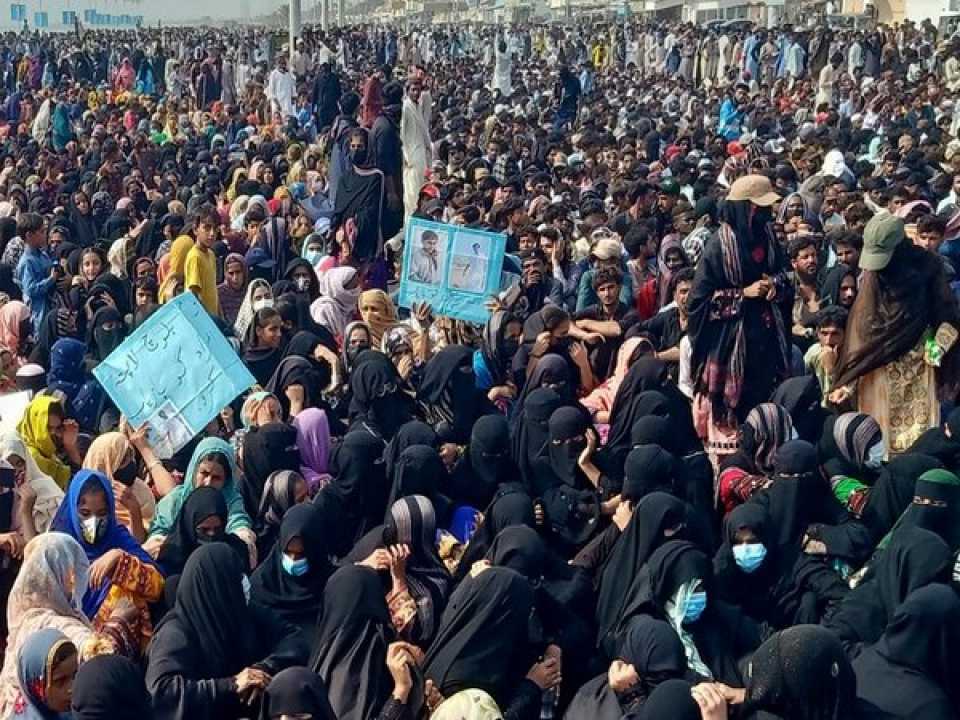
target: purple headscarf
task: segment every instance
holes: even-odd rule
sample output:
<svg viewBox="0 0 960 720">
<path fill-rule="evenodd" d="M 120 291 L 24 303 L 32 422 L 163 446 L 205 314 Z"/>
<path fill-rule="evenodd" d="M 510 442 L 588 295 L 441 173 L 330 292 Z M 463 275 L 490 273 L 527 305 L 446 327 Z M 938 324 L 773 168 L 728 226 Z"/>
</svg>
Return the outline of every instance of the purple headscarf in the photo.
<svg viewBox="0 0 960 720">
<path fill-rule="evenodd" d="M 301 473 L 306 481 L 311 497 L 331 480 L 328 470 L 328 465 L 330 450 L 330 437 L 329 424 L 325 411 L 315 408 L 308 408 L 299 413 L 293 421 L 293 425 L 297 432 L 297 443 L 302 461 Z"/>
</svg>

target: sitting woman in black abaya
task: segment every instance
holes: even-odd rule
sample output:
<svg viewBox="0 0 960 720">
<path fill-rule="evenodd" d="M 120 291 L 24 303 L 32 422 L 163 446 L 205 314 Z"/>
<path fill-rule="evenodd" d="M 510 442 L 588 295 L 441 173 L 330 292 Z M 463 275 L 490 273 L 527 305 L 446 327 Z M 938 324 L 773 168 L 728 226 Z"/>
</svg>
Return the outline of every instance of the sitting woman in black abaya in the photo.
<svg viewBox="0 0 960 720">
<path fill-rule="evenodd" d="M 246 597 L 248 583 L 240 559 L 226 544 L 212 543 L 197 549 L 188 560 L 177 589 L 175 605 L 156 629 L 148 651 L 146 684 L 153 698 L 154 711 L 160 717 L 182 720 L 231 720 L 248 717 L 251 711 L 245 701 L 253 692 L 265 690 L 272 675 L 286 667 L 305 663 L 307 647 L 301 643 L 295 629 L 256 604 L 248 604 Z"/>
<path fill-rule="evenodd" d="M 322 604 L 324 587 L 334 570 L 327 551 L 324 510 L 319 506 L 305 504 L 293 507 L 285 514 L 281 523 L 278 541 L 251 577 L 251 599 L 274 613 L 283 620 L 299 629 L 305 642 L 311 642 Z"/>
<path fill-rule="evenodd" d="M 439 454 L 434 448 L 426 445 L 413 445 L 403 450 L 388 468 L 391 485 L 390 493 L 387 502 L 387 519 L 394 502 L 402 498 L 417 495 L 422 495 L 429 499 L 436 514 L 437 526 L 443 528 L 448 527 L 453 510 L 451 500 L 440 492 L 440 488 L 444 486 L 447 477 L 447 473 Z"/>
<path fill-rule="evenodd" d="M 672 540 L 654 551 L 645 566 L 634 579 L 627 593 L 627 602 L 616 625 L 616 631 L 606 637 L 601 649 L 607 657 L 614 657 L 628 621 L 643 613 L 668 621 L 683 643 L 690 670 L 699 677 L 718 680 L 732 686 L 742 686 L 740 662 L 760 645 L 759 627 L 738 610 L 722 601 L 715 592 L 710 561 L 692 542 Z"/>
<path fill-rule="evenodd" d="M 413 398 L 405 389 L 405 385 L 396 368 L 384 354 L 373 350 L 366 350 L 357 357 L 350 378 L 350 386 L 352 393 L 349 412 L 350 430 L 363 430 L 379 439 L 383 443 L 389 442 L 400 427 L 415 417 L 415 406 Z"/>
<path fill-rule="evenodd" d="M 415 495 L 402 498 L 393 503 L 384 524 L 372 530 L 357 543 L 347 560 L 367 564 L 389 565 L 390 586 L 385 596 L 394 630 L 399 638 L 422 647 L 428 646 L 434 635 L 453 584 L 449 573 L 437 553 L 435 541 L 437 525 L 432 505 L 426 497 Z"/>
<path fill-rule="evenodd" d="M 473 367 L 473 351 L 464 345 L 449 345 L 438 352 L 427 362 L 417 394 L 417 400 L 423 410 L 427 422 L 434 427 L 442 443 L 465 444 L 469 439 L 471 430 L 476 420 L 483 415 L 496 412 L 496 408 L 486 397 L 485 393 L 477 388 Z"/>
<path fill-rule="evenodd" d="M 512 458 L 509 428 L 507 421 L 503 416 L 496 414 L 480 417 L 473 426 L 468 445 L 464 448 L 451 473 L 449 486 L 451 498 L 457 503 L 477 508 L 485 507 L 492 499 L 500 483 L 516 480 L 519 473 Z"/>
<path fill-rule="evenodd" d="M 668 623 L 646 616 L 638 616 L 630 621 L 623 635 L 621 645 L 607 671 L 583 685 L 577 693 L 564 716 L 566 720 L 581 720 L 588 717 L 597 720 L 620 720 L 625 717 L 636 717 L 652 692 L 663 682 L 673 678 L 684 678 L 688 672 L 686 656 L 680 639 Z"/>
</svg>

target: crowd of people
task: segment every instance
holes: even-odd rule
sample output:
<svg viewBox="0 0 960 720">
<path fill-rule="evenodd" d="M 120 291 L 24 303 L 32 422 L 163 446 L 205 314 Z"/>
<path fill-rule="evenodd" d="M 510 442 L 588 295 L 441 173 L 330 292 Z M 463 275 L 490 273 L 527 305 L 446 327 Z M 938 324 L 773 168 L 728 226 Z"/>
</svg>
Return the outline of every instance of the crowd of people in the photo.
<svg viewBox="0 0 960 720">
<path fill-rule="evenodd" d="M 568 25 L 305 28 L 293 47 L 266 29 L 185 28 L 0 35 L 0 393 L 30 393 L 22 418 L 0 422 L 1 719 L 234 720 L 551 720 L 879 719 L 956 720 L 960 715 L 960 602 L 956 564 L 960 541 L 960 354 L 954 348 L 960 327 L 960 42 L 924 21 L 861 31 L 591 20 Z M 92 372 L 168 301 L 193 293 L 257 381 L 175 454 L 166 453 L 120 413 Z M 404 268 L 404 229 L 414 217 L 505 234 L 501 291 L 488 299 L 485 325 L 437 315 L 428 304 L 397 307 L 398 282 L 433 282 L 442 271 L 438 232 L 422 238 L 423 255 Z"/>
</svg>

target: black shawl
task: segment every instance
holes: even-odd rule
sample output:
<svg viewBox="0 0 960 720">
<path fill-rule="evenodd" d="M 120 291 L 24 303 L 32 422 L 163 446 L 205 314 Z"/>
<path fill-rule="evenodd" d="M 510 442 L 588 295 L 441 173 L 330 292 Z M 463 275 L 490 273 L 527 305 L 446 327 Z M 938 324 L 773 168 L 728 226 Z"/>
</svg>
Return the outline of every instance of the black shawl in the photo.
<svg viewBox="0 0 960 720">
<path fill-rule="evenodd" d="M 487 399 L 485 393 L 477 388 L 473 367 L 473 350 L 462 345 L 449 345 L 436 354 L 427 362 L 416 398 L 423 409 L 426 419 L 435 429 L 442 442 L 464 444 L 470 436 L 470 432 L 476 419 L 482 415 L 495 412 L 495 408 Z"/>
<path fill-rule="evenodd" d="M 563 405 L 563 398 L 551 388 L 541 387 L 531 392 L 527 397 L 522 413 L 516 414 L 511 430 L 513 459 L 518 466 L 525 483 L 530 490 L 535 492 L 536 475 L 549 439 L 548 422 L 553 412 Z"/>
<path fill-rule="evenodd" d="M 442 527 L 446 527 L 452 511 L 450 500 L 441 494 L 440 490 L 447 476 L 447 472 L 437 451 L 431 447 L 424 445 L 412 445 L 402 452 L 390 469 L 391 487 L 387 503 L 387 520 L 395 502 L 401 498 L 417 495 L 425 496 L 430 500 L 437 515 L 438 524 Z"/>
<path fill-rule="evenodd" d="M 335 509 L 332 516 L 336 518 L 335 527 L 331 533 L 331 550 L 336 557 L 343 557 L 352 549 L 357 540 L 380 523 L 385 514 L 387 494 L 382 458 L 383 446 L 378 438 L 363 430 L 348 433 L 330 455 L 330 468 L 334 481 L 322 489 L 316 498 L 331 503 Z"/>
<path fill-rule="evenodd" d="M 198 547 L 208 542 L 223 542 L 231 545 L 241 558 L 246 566 L 248 555 L 247 546 L 238 538 L 225 532 L 228 516 L 228 512 L 226 502 L 221 491 L 208 485 L 195 489 L 184 502 L 173 528 L 161 547 L 157 561 L 165 576 L 169 576 L 181 574 L 189 557 Z M 202 537 L 197 534 L 196 529 L 201 522 L 214 515 L 222 520 L 221 530 L 212 538 Z"/>
<path fill-rule="evenodd" d="M 422 445 L 438 450 L 440 443 L 435 431 L 427 424 L 418 420 L 411 420 L 400 427 L 398 431 L 387 445 L 384 451 L 384 459 L 387 475 L 393 478 L 395 470 L 395 466 L 401 454 L 408 448 L 415 445 Z"/>
<path fill-rule="evenodd" d="M 368 349 L 359 355 L 350 378 L 350 385 L 352 392 L 350 415 L 352 421 L 364 424 L 370 432 L 378 434 L 385 442 L 389 442 L 402 425 L 414 418 L 414 400 L 403 390 L 403 382 L 394 365 L 383 353 Z"/>
<path fill-rule="evenodd" d="M 478 419 L 472 429 L 469 444 L 452 472 L 450 487 L 452 498 L 459 503 L 470 505 L 477 508 L 487 506 L 500 483 L 515 480 L 519 474 L 511 456 L 509 427 L 505 418 L 501 415 L 485 415 Z"/>
<path fill-rule="evenodd" d="M 282 470 L 299 471 L 301 459 L 297 446 L 296 430 L 288 425 L 278 422 L 250 428 L 244 437 L 243 454 L 243 475 L 239 483 L 239 491 L 243 498 L 246 511 L 251 519 L 257 519 L 265 486 L 269 476 L 274 472 Z"/>
<path fill-rule="evenodd" d="M 261 707 L 260 720 L 270 720 L 282 716 L 295 716 L 306 715 L 315 720 L 338 720 L 330 703 L 326 686 L 318 675 L 305 667 L 293 667 L 282 671 L 273 678 L 266 690 Z"/>
</svg>

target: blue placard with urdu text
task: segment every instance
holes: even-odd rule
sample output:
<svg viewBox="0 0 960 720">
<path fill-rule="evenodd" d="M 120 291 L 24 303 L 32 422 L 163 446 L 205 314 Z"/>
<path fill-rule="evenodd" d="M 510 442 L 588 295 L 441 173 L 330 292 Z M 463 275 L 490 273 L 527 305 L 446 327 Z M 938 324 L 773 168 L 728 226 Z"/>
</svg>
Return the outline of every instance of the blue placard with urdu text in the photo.
<svg viewBox="0 0 960 720">
<path fill-rule="evenodd" d="M 161 458 L 169 457 L 196 435 L 226 406 L 256 381 L 194 295 L 187 291 L 164 305 L 94 369 L 93 373 L 115 404 L 134 428 L 149 424 L 148 437 Z"/>
<path fill-rule="evenodd" d="M 403 264 L 398 300 L 402 307 L 410 308 L 415 302 L 427 302 L 435 314 L 476 323 L 485 323 L 490 315 L 484 301 L 499 291 L 507 236 L 457 225 L 438 223 L 410 217 L 406 225 Z"/>
</svg>

